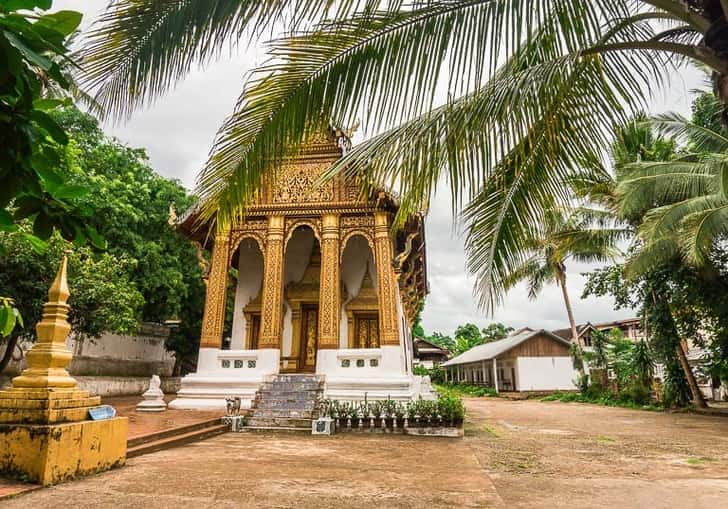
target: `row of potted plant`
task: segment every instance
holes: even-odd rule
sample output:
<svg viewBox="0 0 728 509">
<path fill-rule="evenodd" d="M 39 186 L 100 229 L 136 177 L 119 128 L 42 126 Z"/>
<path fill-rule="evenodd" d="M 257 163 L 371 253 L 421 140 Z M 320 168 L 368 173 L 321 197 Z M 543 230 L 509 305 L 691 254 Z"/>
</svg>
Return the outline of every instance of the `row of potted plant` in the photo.
<svg viewBox="0 0 728 509">
<path fill-rule="evenodd" d="M 464 406 L 461 398 L 454 394 L 442 394 L 435 400 L 428 400 L 420 399 L 407 402 L 396 401 L 391 399 L 383 400 L 343 401 L 327 399 L 320 401 L 319 416 L 332 418 L 339 428 L 374 428 L 385 427 L 440 426 L 459 426 L 464 420 Z"/>
</svg>

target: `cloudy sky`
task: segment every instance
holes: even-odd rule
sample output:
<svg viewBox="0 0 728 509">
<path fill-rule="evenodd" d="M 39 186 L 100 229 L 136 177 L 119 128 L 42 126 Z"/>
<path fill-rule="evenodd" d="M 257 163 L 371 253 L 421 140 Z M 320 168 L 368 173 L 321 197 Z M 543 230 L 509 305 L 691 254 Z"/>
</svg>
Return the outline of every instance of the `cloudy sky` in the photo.
<svg viewBox="0 0 728 509">
<path fill-rule="evenodd" d="M 203 165 L 217 129 L 231 111 L 240 92 L 244 73 L 263 60 L 264 56 L 261 50 L 246 48 L 209 65 L 191 75 L 173 91 L 149 109 L 136 113 L 131 120 L 121 125 L 106 125 L 106 131 L 132 146 L 145 148 L 155 169 L 161 174 L 178 179 L 191 190 L 194 186 L 196 174 Z M 427 332 L 438 331 L 449 334 L 460 324 L 471 322 L 483 326 L 492 321 L 499 321 L 515 327 L 527 326 L 553 329 L 568 326 L 560 290 L 555 286 L 547 287 L 536 301 L 530 301 L 523 287 L 515 288 L 491 317 L 478 310 L 472 294 L 473 281 L 466 273 L 462 239 L 454 231 L 448 195 L 443 194 L 436 197 L 427 220 L 428 260 L 430 291 L 423 316 L 424 326 Z M 568 287 L 574 307 L 577 321 L 604 321 L 632 316 L 632 311 L 614 311 L 610 299 L 579 300 L 585 279 L 579 274 L 593 267 L 573 263 L 568 265 Z M 656 94 L 652 103 L 652 112 L 673 110 L 688 114 L 692 90 L 701 86 L 701 78 L 696 71 L 686 71 L 674 79 L 670 89 Z M 73 9 L 84 12 L 84 27 L 105 7 L 107 0 L 55 0 L 53 9 Z"/>
</svg>

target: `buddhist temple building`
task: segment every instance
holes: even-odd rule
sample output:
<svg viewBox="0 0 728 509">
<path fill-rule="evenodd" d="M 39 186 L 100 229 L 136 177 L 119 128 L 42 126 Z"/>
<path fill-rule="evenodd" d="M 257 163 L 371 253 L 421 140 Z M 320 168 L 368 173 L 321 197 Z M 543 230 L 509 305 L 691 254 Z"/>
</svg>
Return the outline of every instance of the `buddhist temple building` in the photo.
<svg viewBox="0 0 728 509">
<path fill-rule="evenodd" d="M 432 398 L 428 382 L 412 374 L 411 324 L 427 292 L 424 222 L 421 214 L 409 218 L 403 228 L 394 230 L 391 223 L 398 209 L 397 198 L 385 191 L 366 199 L 356 181 L 340 176 L 320 185 L 319 175 L 342 156 L 347 140 L 333 132 L 284 162 L 265 182 L 256 202 L 246 209 L 245 219 L 225 231 L 199 224 L 194 209 L 177 220 L 182 231 L 212 252 L 207 273 L 207 292 L 196 373 L 186 376 L 172 408 L 200 408 L 225 407 L 225 397 L 238 396 L 249 405 L 260 385 L 270 377 L 284 373 L 312 373 L 324 380 L 325 397 L 345 400 L 390 398 L 404 400 L 420 397 Z M 227 291 L 234 291 L 234 309 L 231 332 L 224 334 Z"/>
</svg>

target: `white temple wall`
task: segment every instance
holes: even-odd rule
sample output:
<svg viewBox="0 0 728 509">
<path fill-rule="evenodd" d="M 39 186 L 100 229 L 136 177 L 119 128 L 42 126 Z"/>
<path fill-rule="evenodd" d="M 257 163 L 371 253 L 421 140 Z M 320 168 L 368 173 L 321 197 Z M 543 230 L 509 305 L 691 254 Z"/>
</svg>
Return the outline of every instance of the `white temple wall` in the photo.
<svg viewBox="0 0 728 509">
<path fill-rule="evenodd" d="M 366 271 L 368 266 L 375 289 L 377 286 L 377 273 L 373 258 L 372 252 L 368 242 L 363 236 L 358 235 L 352 237 L 348 240 L 343 252 L 340 268 L 340 276 L 346 290 L 347 296 L 346 300 L 342 297 L 340 324 L 340 348 L 344 349 L 348 348 L 348 323 L 345 308 L 349 301 L 355 298 L 358 294 Z"/>
<path fill-rule="evenodd" d="M 245 333 L 246 321 L 243 310 L 246 305 L 257 297 L 261 289 L 263 274 L 263 257 L 257 242 L 252 239 L 245 239 L 241 243 L 239 249 L 238 279 L 236 289 L 231 342 L 230 348 L 236 350 L 246 348 L 246 342 Z"/>
</svg>

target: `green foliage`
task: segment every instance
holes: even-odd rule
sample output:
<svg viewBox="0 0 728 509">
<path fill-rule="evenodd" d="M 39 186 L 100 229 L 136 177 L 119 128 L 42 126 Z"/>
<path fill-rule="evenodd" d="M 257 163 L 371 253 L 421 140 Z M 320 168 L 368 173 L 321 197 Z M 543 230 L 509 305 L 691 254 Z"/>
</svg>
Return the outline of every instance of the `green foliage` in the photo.
<svg viewBox="0 0 728 509">
<path fill-rule="evenodd" d="M 439 384 L 436 386 L 438 391 L 442 394 L 453 393 L 463 396 L 484 397 L 497 397 L 498 395 L 497 391 L 492 387 L 488 387 L 465 384 L 451 383 L 447 383 L 445 384 Z"/>
<path fill-rule="evenodd" d="M 640 386 L 649 388 L 651 386 L 654 376 L 654 363 L 647 341 L 641 340 L 635 344 L 633 349 L 630 369 L 636 379 L 636 381 Z"/>
<path fill-rule="evenodd" d="M 570 349 L 570 353 L 573 369 L 581 373 L 584 369 L 584 353 L 582 349 L 579 344 L 575 343 L 571 343 Z"/>
<path fill-rule="evenodd" d="M 444 369 L 438 365 L 436 365 L 429 369 L 421 365 L 418 365 L 413 367 L 413 374 L 417 376 L 429 376 L 432 383 L 436 384 L 444 382 L 445 374 Z"/>
<path fill-rule="evenodd" d="M 493 323 L 480 330 L 475 324 L 468 323 L 457 327 L 453 334 L 455 338 L 449 350 L 454 355 L 458 355 L 476 346 L 505 338 L 514 329 L 501 323 Z"/>
<path fill-rule="evenodd" d="M 416 365 L 413 369 L 413 374 L 417 376 L 428 376 L 429 374 L 429 370 L 424 366 L 420 365 Z"/>
<path fill-rule="evenodd" d="M 66 192 L 81 189 L 90 190 L 75 197 L 76 203 L 93 213 L 87 222 L 94 234 L 107 240 L 107 249 L 97 255 L 86 249 L 65 245 L 60 238 L 52 237 L 47 252 L 34 251 L 28 225 L 0 237 L 0 250 L 7 250 L 7 256 L 0 259 L 0 290 L 14 297 L 28 324 L 39 320 L 40 310 L 62 249 L 71 249 L 69 271 L 73 326 L 75 331 L 95 336 L 105 331 L 133 332 L 141 321 L 162 323 L 171 319 L 180 319 L 179 327 L 173 330 L 167 345 L 181 357 L 194 355 L 197 350 L 205 291 L 195 247 L 168 223 L 170 204 L 182 209 L 188 208 L 195 201 L 178 182 L 160 176 L 153 171 L 143 150 L 133 149 L 105 135 L 94 118 L 73 107 L 66 107 L 53 112 L 52 117 L 68 135 L 69 141 L 63 151 L 59 167 L 67 178 Z"/>
<path fill-rule="evenodd" d="M 15 306 L 14 300 L 6 297 L 0 297 L 0 338 L 9 336 L 17 326 L 23 327 L 23 322 L 22 315 L 18 309 Z"/>
<path fill-rule="evenodd" d="M 645 14 L 643 1 L 577 2 L 562 0 L 517 0 L 510 2 L 341 2 L 333 10 L 331 2 L 304 0 L 292 2 L 217 2 L 215 9 L 204 9 L 202 0 L 149 5 L 128 1 L 115 2 L 93 29 L 85 49 L 89 81 L 104 104 L 121 116 L 161 95 L 198 64 L 216 55 L 227 42 L 248 41 L 246 27 L 255 35 L 283 19 L 285 36 L 276 38 L 268 45 L 272 59 L 250 74 L 237 109 L 222 128 L 200 183 L 205 215 L 216 214 L 223 224 L 244 210 L 270 168 L 328 125 L 349 126 L 365 111 L 364 130 L 378 134 L 350 152 L 331 172 L 363 173 L 364 183 L 372 188 L 395 182 L 402 197 L 398 220 L 423 209 L 443 181 L 449 183 L 455 211 L 462 212 L 466 227 L 470 270 L 477 275 L 479 294 L 490 294 L 481 301 L 496 301 L 502 290 L 496 282 L 525 261 L 524 250 L 532 233 L 540 228 L 547 205 L 555 199 L 564 206 L 570 201 L 563 182 L 584 171 L 583 160 L 609 144 L 609 128 L 626 120 L 670 70 L 656 49 L 675 33 L 656 34 L 661 25 L 650 20 L 681 19 L 680 40 L 689 51 L 710 23 L 699 14 L 671 4 Z M 433 109 L 435 91 L 446 86 L 448 103 Z M 717 67 L 710 53 L 696 50 L 693 57 Z"/>
<path fill-rule="evenodd" d="M 440 394 L 436 400 L 425 400 L 421 398 L 405 403 L 389 399 L 385 400 L 346 401 L 330 400 L 321 401 L 320 410 L 321 415 L 335 419 L 350 419 L 357 421 L 369 422 L 371 418 L 378 420 L 382 418 L 402 420 L 406 417 L 410 420 L 410 425 L 422 424 L 435 425 L 461 424 L 464 418 L 465 409 L 462 399 L 455 393 L 449 392 Z M 375 421 L 375 426 L 379 427 L 379 423 Z M 353 422 L 354 426 L 358 426 L 358 422 Z"/>
<path fill-rule="evenodd" d="M 445 421 L 458 423 L 463 421 L 465 414 L 465 408 L 461 397 L 453 392 L 446 392 L 438 395 L 437 406 L 437 412 Z"/>
<path fill-rule="evenodd" d="M 127 257 L 111 255 L 111 253 L 95 254 L 87 247 L 77 247 L 62 239 L 58 233 L 51 236 L 44 251 L 40 254 L 33 250 L 26 233 L 30 225 L 21 225 L 19 231 L 8 233 L 0 233 L 0 244 L 7 254 L 0 259 L 0 287 L 3 291 L 15 296 L 15 304 L 27 323 L 34 324 L 40 320 L 43 303 L 47 301 L 47 292 L 54 278 L 63 253 L 67 253 L 69 262 L 68 275 L 71 294 L 69 301 L 71 308 L 69 319 L 73 331 L 90 336 L 98 336 L 105 331 L 131 333 L 138 327 L 143 301 L 143 297 L 129 278 L 129 274 L 135 270 L 136 261 Z M 23 334 L 33 338 L 35 333 L 33 328 L 22 329 Z"/>
<path fill-rule="evenodd" d="M 439 332 L 435 332 L 429 336 L 425 336 L 426 340 L 447 350 L 452 353 L 454 349 L 454 341 L 450 336 L 446 336 Z"/>
<path fill-rule="evenodd" d="M 430 377 L 431 382 L 435 384 L 439 383 L 443 383 L 445 380 L 445 370 L 439 365 L 434 365 L 429 371 L 428 373 Z"/>
<path fill-rule="evenodd" d="M 40 239 L 48 239 L 55 228 L 67 239 L 90 239 L 98 248 L 104 244 L 94 229 L 84 222 L 91 212 L 77 200 L 87 191 L 69 184 L 66 174 L 58 169 L 69 137 L 52 115 L 65 101 L 46 97 L 47 90 L 51 87 L 66 92 L 74 86 L 60 67 L 69 60 L 68 39 L 81 22 L 81 14 L 73 11 L 43 12 L 51 7 L 53 1 L 35 2 L 0 2 L 0 155 L 0 231 L 10 232 L 16 229 L 15 223 L 22 220 L 32 225 L 31 229 L 24 229 L 22 234 L 36 237 L 29 239 L 36 250 L 45 247 Z"/>
<path fill-rule="evenodd" d="M 109 254 L 135 259 L 134 269 L 129 272 L 129 277 L 144 298 L 140 316 L 143 321 L 162 323 L 172 319 L 180 319 L 180 325 L 173 330 L 167 343 L 168 348 L 177 352 L 180 357 L 193 356 L 196 352 L 204 305 L 205 289 L 195 247 L 174 228 L 169 225 L 170 206 L 186 211 L 195 201 L 178 181 L 162 177 L 151 168 L 144 151 L 128 147 L 105 135 L 94 118 L 74 108 L 64 108 L 54 115 L 69 134 L 71 140 L 66 153 L 65 164 L 74 184 L 93 190 L 81 199 L 82 205 L 95 212 L 89 222 L 107 241 Z"/>
<path fill-rule="evenodd" d="M 596 404 L 608 406 L 616 406 L 643 410 L 660 411 L 664 408 L 653 403 L 648 403 L 644 404 L 636 402 L 632 399 L 632 395 L 626 398 L 619 397 L 615 397 L 610 393 L 565 393 L 558 392 L 542 398 L 542 401 L 555 401 L 585 403 Z"/>
<path fill-rule="evenodd" d="M 608 363 L 607 354 L 608 356 L 607 347 L 609 341 L 606 333 L 602 331 L 595 331 L 591 334 L 592 350 L 593 355 L 590 360 L 592 365 L 597 368 L 606 368 Z"/>
</svg>

